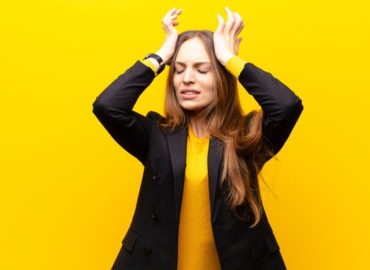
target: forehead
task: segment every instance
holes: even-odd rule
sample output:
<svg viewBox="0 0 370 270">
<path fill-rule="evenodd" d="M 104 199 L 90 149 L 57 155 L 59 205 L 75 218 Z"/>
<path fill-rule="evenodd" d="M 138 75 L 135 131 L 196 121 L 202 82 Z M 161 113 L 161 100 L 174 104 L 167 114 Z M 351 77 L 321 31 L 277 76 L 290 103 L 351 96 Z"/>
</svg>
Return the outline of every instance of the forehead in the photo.
<svg viewBox="0 0 370 270">
<path fill-rule="evenodd" d="M 177 55 L 175 62 L 210 62 L 210 58 L 206 50 L 204 43 L 198 38 L 193 38 L 184 42 L 181 46 Z"/>
</svg>

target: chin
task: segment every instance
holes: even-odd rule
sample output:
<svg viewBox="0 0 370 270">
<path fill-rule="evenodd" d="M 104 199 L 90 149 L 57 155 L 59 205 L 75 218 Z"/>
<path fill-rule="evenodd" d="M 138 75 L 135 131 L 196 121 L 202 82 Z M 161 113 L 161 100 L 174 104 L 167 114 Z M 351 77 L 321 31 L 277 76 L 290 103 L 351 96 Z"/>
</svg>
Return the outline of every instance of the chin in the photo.
<svg viewBox="0 0 370 270">
<path fill-rule="evenodd" d="M 204 107 L 198 106 L 181 106 L 181 107 L 184 111 L 193 112 L 199 111 L 203 109 L 201 108 L 205 108 Z"/>
</svg>

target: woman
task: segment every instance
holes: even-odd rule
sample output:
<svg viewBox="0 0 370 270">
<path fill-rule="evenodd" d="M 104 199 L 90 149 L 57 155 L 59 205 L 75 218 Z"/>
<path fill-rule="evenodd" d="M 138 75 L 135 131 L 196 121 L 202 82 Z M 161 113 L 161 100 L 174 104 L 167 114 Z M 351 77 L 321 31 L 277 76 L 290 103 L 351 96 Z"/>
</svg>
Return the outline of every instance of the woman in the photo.
<svg viewBox="0 0 370 270">
<path fill-rule="evenodd" d="M 123 245 L 112 269 L 213 269 L 271 269 L 276 270 L 285 268 L 278 246 L 262 206 L 258 183 L 258 175 L 264 163 L 279 151 L 288 137 L 303 108 L 300 99 L 289 89 L 270 74 L 236 56 L 240 42 L 239 34 L 243 28 L 243 22 L 240 16 L 226 8 L 227 22 L 218 14 L 218 26 L 214 34 L 209 31 L 188 31 L 179 35 L 175 27 L 181 10 L 173 9 L 167 13 L 162 22 L 166 35 L 163 45 L 155 54 L 149 54 L 145 60 L 138 62 L 112 83 L 94 102 L 94 113 L 117 142 L 145 166 L 135 213 L 130 227 L 123 241 Z M 170 65 L 165 102 L 165 118 L 151 111 L 146 117 L 132 111 L 133 106 L 140 95 L 163 69 L 165 64 Z M 261 106 L 263 110 L 243 116 L 236 87 L 236 78 Z"/>
</svg>

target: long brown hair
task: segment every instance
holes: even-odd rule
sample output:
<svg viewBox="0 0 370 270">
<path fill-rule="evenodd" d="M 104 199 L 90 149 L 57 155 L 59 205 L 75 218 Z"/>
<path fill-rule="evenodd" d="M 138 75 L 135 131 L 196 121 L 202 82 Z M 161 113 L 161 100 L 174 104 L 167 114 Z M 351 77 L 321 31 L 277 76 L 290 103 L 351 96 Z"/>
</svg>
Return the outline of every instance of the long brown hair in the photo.
<svg viewBox="0 0 370 270">
<path fill-rule="evenodd" d="M 216 98 L 210 105 L 203 109 L 204 114 L 210 135 L 219 139 L 224 142 L 224 150 L 223 169 L 221 177 L 221 185 L 226 192 L 226 200 L 230 207 L 239 218 L 246 220 L 251 221 L 251 226 L 255 226 L 260 220 L 262 215 L 262 208 L 261 197 L 258 184 L 258 175 L 264 162 L 262 157 L 268 152 L 262 144 L 262 120 L 263 116 L 262 111 L 257 112 L 252 110 L 248 115 L 243 116 L 237 89 L 237 81 L 235 77 L 228 72 L 226 70 L 217 59 L 214 51 L 213 34 L 211 31 L 186 31 L 179 35 L 177 42 L 175 51 L 172 59 L 176 59 L 177 55 L 182 44 L 186 41 L 193 38 L 199 38 L 203 43 L 210 58 L 213 70 L 215 74 L 215 84 Z M 165 103 L 165 122 L 162 124 L 168 128 L 174 129 L 188 124 L 188 119 L 186 113 L 181 107 L 176 97 L 173 79 L 175 68 L 174 61 L 171 61 L 167 83 Z"/>
</svg>

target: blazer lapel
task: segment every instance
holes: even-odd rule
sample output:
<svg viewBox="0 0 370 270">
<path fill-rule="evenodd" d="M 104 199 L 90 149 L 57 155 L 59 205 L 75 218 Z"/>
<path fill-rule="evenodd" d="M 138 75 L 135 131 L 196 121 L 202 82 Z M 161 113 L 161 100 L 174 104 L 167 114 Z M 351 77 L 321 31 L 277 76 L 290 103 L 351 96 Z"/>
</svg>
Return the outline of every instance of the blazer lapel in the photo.
<svg viewBox="0 0 370 270">
<path fill-rule="evenodd" d="M 222 141 L 219 140 L 215 138 L 211 137 L 210 142 L 208 153 L 208 171 L 209 191 L 210 199 L 211 213 L 213 213 L 214 207 L 214 203 L 216 191 L 219 184 L 218 180 L 221 174 L 220 162 L 221 162 L 223 155 L 223 149 L 224 149 Z"/>
<path fill-rule="evenodd" d="M 176 214 L 176 219 L 179 220 L 180 216 L 181 207 L 183 190 L 185 174 L 186 160 L 186 153 L 187 135 L 188 131 L 187 128 L 182 128 L 174 132 L 169 133 L 167 137 L 171 162 L 174 181 L 175 192 Z M 223 143 L 219 140 L 215 138 L 211 137 L 210 142 L 208 153 L 208 174 L 210 202 L 211 208 L 211 212 L 213 209 L 216 191 L 219 184 L 218 179 L 220 175 L 220 163 L 222 159 L 223 155 Z"/>
<path fill-rule="evenodd" d="M 176 219 L 179 220 L 180 216 L 180 211 L 181 207 L 182 199 L 183 188 L 185 175 L 186 157 L 187 130 L 187 128 L 185 127 L 170 133 L 169 133 L 167 137 L 173 174 L 175 191 L 176 216 Z"/>
</svg>

